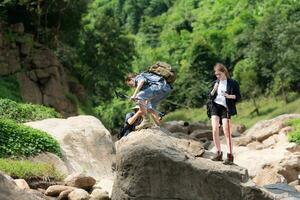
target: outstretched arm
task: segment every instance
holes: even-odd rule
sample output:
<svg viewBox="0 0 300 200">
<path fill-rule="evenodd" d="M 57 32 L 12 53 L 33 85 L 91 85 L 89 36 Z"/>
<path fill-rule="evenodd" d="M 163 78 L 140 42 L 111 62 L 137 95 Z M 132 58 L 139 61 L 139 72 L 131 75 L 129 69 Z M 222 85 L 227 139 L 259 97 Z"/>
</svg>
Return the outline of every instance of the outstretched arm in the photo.
<svg viewBox="0 0 300 200">
<path fill-rule="evenodd" d="M 127 120 L 127 123 L 130 125 L 132 125 L 138 118 L 139 117 L 143 114 L 142 113 L 140 110 L 137 112 L 131 117 Z"/>
<path fill-rule="evenodd" d="M 135 98 L 137 94 L 143 86 L 145 81 L 143 80 L 141 80 L 138 84 L 135 90 L 133 95 L 132 95 L 131 99 L 134 99 Z"/>
</svg>

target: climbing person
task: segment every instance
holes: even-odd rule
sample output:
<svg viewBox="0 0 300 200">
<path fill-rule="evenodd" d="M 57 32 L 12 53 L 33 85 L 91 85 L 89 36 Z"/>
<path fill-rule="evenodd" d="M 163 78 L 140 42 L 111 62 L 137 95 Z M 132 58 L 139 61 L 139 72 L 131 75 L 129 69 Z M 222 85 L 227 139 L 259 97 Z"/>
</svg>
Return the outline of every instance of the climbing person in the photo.
<svg viewBox="0 0 300 200">
<path fill-rule="evenodd" d="M 118 139 L 120 139 L 124 136 L 126 136 L 131 132 L 136 130 L 141 123 L 142 121 L 141 111 L 139 110 L 139 106 L 137 105 L 132 108 L 132 112 L 127 113 L 125 119 L 124 124 L 121 128 L 120 132 L 119 133 Z"/>
<path fill-rule="evenodd" d="M 150 69 L 148 72 L 144 72 L 138 75 L 132 74 L 128 74 L 126 80 L 127 85 L 131 87 L 135 87 L 135 91 L 131 97 L 132 100 L 137 100 L 141 113 L 140 115 L 144 118 L 139 128 L 143 128 L 149 124 L 147 117 L 148 113 L 150 113 L 154 122 L 158 126 L 160 125 L 160 121 L 161 117 L 156 109 L 157 104 L 168 95 L 171 91 L 171 87 L 170 83 L 166 79 L 167 70 L 164 71 L 164 73 L 160 73 L 159 69 L 161 68 L 165 69 L 166 63 L 158 62 L 154 65 L 156 66 L 155 71 Z M 173 83 L 176 79 L 172 79 Z"/>
<path fill-rule="evenodd" d="M 240 92 L 239 85 L 236 81 L 230 78 L 229 73 L 226 67 L 222 63 L 217 63 L 214 67 L 214 73 L 217 79 L 214 83 L 212 89 L 209 94 L 209 99 L 208 114 L 211 119 L 213 138 L 214 144 L 217 150 L 216 155 L 212 160 L 217 161 L 222 161 L 222 156 L 223 154 L 221 150 L 219 131 L 220 124 L 222 124 L 224 135 L 225 135 L 228 149 L 227 157 L 223 164 L 233 164 L 234 159 L 233 154 L 232 140 L 231 131 L 231 116 L 236 115 L 237 113 L 236 104 L 241 98 Z"/>
</svg>

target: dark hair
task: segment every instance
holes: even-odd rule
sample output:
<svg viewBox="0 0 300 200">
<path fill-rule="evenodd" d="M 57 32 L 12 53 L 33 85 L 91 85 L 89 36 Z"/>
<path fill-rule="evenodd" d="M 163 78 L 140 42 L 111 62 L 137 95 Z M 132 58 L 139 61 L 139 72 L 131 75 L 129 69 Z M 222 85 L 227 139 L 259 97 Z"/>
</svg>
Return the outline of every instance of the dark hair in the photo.
<svg viewBox="0 0 300 200">
<path fill-rule="evenodd" d="M 214 70 L 217 70 L 222 72 L 225 73 L 226 77 L 229 78 L 230 78 L 230 76 L 228 70 L 224 65 L 220 63 L 216 63 L 214 67 Z"/>
<path fill-rule="evenodd" d="M 130 74 L 127 74 L 125 82 L 126 81 L 127 82 L 136 77 L 137 75 L 133 73 L 128 73 Z"/>
</svg>

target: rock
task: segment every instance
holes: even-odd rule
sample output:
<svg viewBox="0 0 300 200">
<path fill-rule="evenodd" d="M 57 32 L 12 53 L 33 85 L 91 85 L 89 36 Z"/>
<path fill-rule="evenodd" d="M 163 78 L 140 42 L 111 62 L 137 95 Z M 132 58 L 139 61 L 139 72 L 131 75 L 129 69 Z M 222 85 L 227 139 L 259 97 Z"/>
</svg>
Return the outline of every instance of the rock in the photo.
<svg viewBox="0 0 300 200">
<path fill-rule="evenodd" d="M 33 39 L 34 36 L 31 34 L 26 34 L 23 36 L 23 40 L 20 45 L 20 52 L 21 56 L 26 57 L 24 56 L 29 56 L 31 52 L 33 45 L 34 42 Z"/>
<path fill-rule="evenodd" d="M 250 149 L 255 150 L 260 150 L 264 148 L 265 148 L 264 144 L 263 144 L 259 142 L 255 141 L 250 143 L 246 146 Z"/>
<path fill-rule="evenodd" d="M 242 124 L 238 124 L 238 125 L 233 124 L 231 128 L 232 136 L 233 137 L 237 137 L 241 136 L 241 134 L 245 132 L 246 128 L 246 126 Z"/>
<path fill-rule="evenodd" d="M 69 174 L 76 172 L 84 172 L 89 176 L 95 177 L 100 180 L 99 184 L 107 191 L 111 191 L 113 176 L 113 172 L 111 167 L 115 159 L 115 149 L 109 132 L 98 119 L 92 116 L 79 116 L 75 117 L 71 117 L 66 119 L 48 119 L 34 122 L 26 123 L 26 125 L 45 131 L 54 137 L 59 143 L 61 147 L 63 156 L 62 160 L 63 160 L 68 169 Z"/>
<path fill-rule="evenodd" d="M 89 196 L 88 192 L 84 191 L 86 190 L 80 189 L 76 189 L 74 190 L 70 193 L 69 194 L 68 196 L 69 200 L 89 200 Z"/>
<path fill-rule="evenodd" d="M 12 28 L 12 31 L 19 34 L 23 34 L 25 30 L 24 25 L 23 23 L 17 23 L 13 25 L 12 24 L 11 30 Z"/>
<path fill-rule="evenodd" d="M 31 161 L 36 163 L 40 163 L 40 162 L 49 164 L 55 166 L 55 167 L 60 173 L 61 174 L 66 176 L 70 173 L 68 173 L 68 169 L 66 165 L 61 158 L 56 155 L 55 154 L 46 152 L 47 153 L 42 153 L 28 159 Z M 37 188 L 32 188 L 35 189 Z"/>
<path fill-rule="evenodd" d="M 29 185 L 31 189 L 41 189 L 45 190 L 51 186 L 58 185 L 63 185 L 63 183 L 62 182 L 58 182 L 51 180 L 52 179 L 46 181 L 42 178 L 38 177 L 31 177 L 27 179 L 28 185 Z"/>
<path fill-rule="evenodd" d="M 43 199 L 35 195 L 31 194 L 24 190 L 18 188 L 13 179 L 4 174 L 0 172 L 0 199 L 3 200 L 25 200 L 43 200 Z"/>
<path fill-rule="evenodd" d="M 282 128 L 279 132 L 279 134 L 283 134 L 286 135 L 290 132 L 293 131 L 293 127 L 289 126 Z"/>
<path fill-rule="evenodd" d="M 21 70 L 20 60 L 19 57 L 19 53 L 17 49 L 5 49 L 4 52 L 0 51 L 0 55 L 3 55 L 2 61 L 0 63 L 0 75 L 10 75 L 16 73 L 16 72 Z"/>
<path fill-rule="evenodd" d="M 74 81 L 72 81 L 68 82 L 68 83 L 70 90 L 71 93 L 76 95 L 78 97 L 79 101 L 84 102 L 88 99 L 87 98 L 84 86 L 80 84 L 79 83 Z"/>
<path fill-rule="evenodd" d="M 110 200 L 108 192 L 105 191 L 101 189 L 94 189 L 91 194 L 90 196 L 90 200 Z"/>
<path fill-rule="evenodd" d="M 271 136 L 275 134 L 278 134 L 280 130 L 284 127 L 284 122 L 290 119 L 296 118 L 300 118 L 300 114 L 283 114 L 285 115 L 281 115 L 275 118 L 274 119 L 261 121 L 257 123 L 252 127 L 245 132 L 246 136 L 251 137 L 255 140 L 261 142 Z"/>
<path fill-rule="evenodd" d="M 278 139 L 278 135 L 276 134 L 277 135 L 273 135 L 268 138 L 262 142 L 264 145 L 266 147 L 264 148 L 273 146 L 277 143 Z"/>
<path fill-rule="evenodd" d="M 191 133 L 197 130 L 206 130 L 210 129 L 211 131 L 211 126 L 208 126 L 206 122 L 192 122 L 194 123 L 190 123 L 188 126 L 188 133 Z"/>
<path fill-rule="evenodd" d="M 75 173 L 70 175 L 64 180 L 67 186 L 71 186 L 87 190 L 91 189 L 94 185 L 95 185 L 96 181 L 93 177 L 84 175 L 85 174 L 79 173 Z"/>
<path fill-rule="evenodd" d="M 36 190 L 44 194 L 45 194 L 46 190 L 41 188 L 37 188 Z"/>
<path fill-rule="evenodd" d="M 188 123 L 186 123 L 183 121 L 168 121 L 170 122 L 166 122 L 162 124 L 162 127 L 167 129 L 169 131 L 173 133 L 178 132 L 188 134 L 189 130 L 188 125 Z"/>
<path fill-rule="evenodd" d="M 233 138 L 234 145 L 235 144 L 237 146 L 245 146 L 252 142 L 254 139 L 252 137 L 248 136 L 241 136 L 243 137 Z"/>
<path fill-rule="evenodd" d="M 68 200 L 68 195 L 75 189 L 69 189 L 67 190 L 66 190 L 60 193 L 58 197 L 57 196 L 57 200 Z"/>
<path fill-rule="evenodd" d="M 300 185 L 295 185 L 297 186 L 294 186 L 296 190 L 300 193 Z"/>
<path fill-rule="evenodd" d="M 4 45 L 4 38 L 2 33 L 0 31 L 0 47 L 1 49 Z M 1 30 L 1 26 L 0 28 Z"/>
<path fill-rule="evenodd" d="M 199 129 L 194 131 L 189 135 L 192 137 L 194 137 L 198 139 L 202 139 L 205 138 L 211 140 L 213 139 L 212 134 L 212 130 L 201 130 Z"/>
<path fill-rule="evenodd" d="M 69 189 L 73 190 L 77 188 L 74 187 L 61 185 L 53 185 L 55 186 L 51 186 L 48 188 L 47 189 L 45 193 L 45 195 L 50 196 L 56 197 L 57 196 L 62 192 L 66 190 L 71 190 Z"/>
<path fill-rule="evenodd" d="M 297 179 L 289 183 L 290 186 L 295 186 L 300 185 L 300 181 Z"/>
<path fill-rule="evenodd" d="M 27 192 L 41 198 L 42 199 L 44 199 L 48 200 L 48 198 L 43 192 L 36 190 L 30 189 L 26 189 Z"/>
<path fill-rule="evenodd" d="M 117 173 L 113 188 L 112 196 L 112 200 L 129 199 L 181 199 L 188 200 L 203 199 L 207 200 L 218 199 L 228 200 L 253 199 L 271 199 L 268 195 L 255 186 L 253 182 L 249 178 L 246 170 L 237 166 L 228 166 L 221 163 L 202 158 L 195 158 L 186 150 L 179 148 L 176 141 L 181 139 L 174 138 L 159 130 L 148 129 L 136 132 L 132 132 L 127 138 L 123 139 L 116 143 L 117 153 Z"/>
<path fill-rule="evenodd" d="M 278 166 L 278 172 L 284 176 L 287 180 L 289 182 L 293 181 L 293 180 L 297 179 L 300 171 L 300 155 L 299 153 L 297 154 L 291 154 L 288 156 L 286 155 L 281 161 Z"/>
<path fill-rule="evenodd" d="M 14 181 L 19 188 L 25 190 L 26 189 L 30 189 L 29 185 L 27 183 L 24 179 L 15 179 Z"/>
<path fill-rule="evenodd" d="M 288 145 L 286 145 L 286 150 L 287 150 L 292 153 L 299 152 L 300 152 L 300 145 L 299 145 L 295 143 L 288 143 Z"/>
<path fill-rule="evenodd" d="M 277 172 L 279 171 L 273 168 L 274 167 L 267 166 L 266 167 L 257 173 L 253 180 L 257 185 L 262 186 L 271 184 L 282 183 L 286 183 L 286 179 L 281 175 Z"/>
<path fill-rule="evenodd" d="M 37 104 L 42 104 L 43 102 L 42 92 L 37 84 L 29 79 L 25 73 L 18 73 L 17 75 L 17 79 L 20 84 L 20 89 L 21 95 L 25 101 L 30 102 Z"/>
</svg>

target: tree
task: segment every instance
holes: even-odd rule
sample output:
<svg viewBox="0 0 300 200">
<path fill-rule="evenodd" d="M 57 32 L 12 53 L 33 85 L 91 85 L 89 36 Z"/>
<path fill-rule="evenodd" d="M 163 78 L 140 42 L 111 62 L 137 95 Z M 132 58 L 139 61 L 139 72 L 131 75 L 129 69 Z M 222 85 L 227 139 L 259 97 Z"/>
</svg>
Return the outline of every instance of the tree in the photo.
<svg viewBox="0 0 300 200">
<path fill-rule="evenodd" d="M 259 114 L 259 106 L 256 101 L 256 100 L 259 96 L 261 93 L 261 89 L 257 83 L 258 82 L 257 67 L 255 66 L 255 62 L 250 59 L 245 59 L 240 61 L 239 61 L 235 66 L 233 74 L 234 79 L 238 81 L 240 85 L 241 92 L 243 97 L 249 98 L 252 100 L 254 108 L 255 108 L 252 113 L 255 112 L 258 116 Z"/>
<path fill-rule="evenodd" d="M 78 70 L 80 70 L 88 87 L 90 92 L 94 95 L 94 100 L 103 101 L 107 101 L 113 98 L 114 90 L 119 87 L 124 87 L 124 75 L 131 70 L 131 64 L 134 54 L 134 47 L 133 40 L 127 36 L 123 29 L 119 26 L 112 9 L 106 8 L 97 10 L 97 7 L 92 7 L 83 20 L 83 29 L 80 36 L 80 49 L 79 51 L 81 58 L 82 65 L 78 66 Z"/>
</svg>

